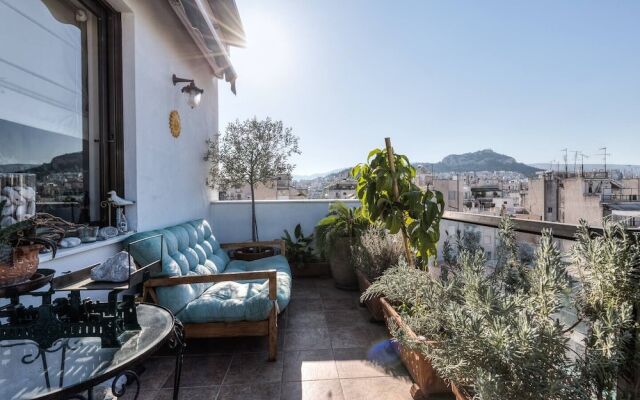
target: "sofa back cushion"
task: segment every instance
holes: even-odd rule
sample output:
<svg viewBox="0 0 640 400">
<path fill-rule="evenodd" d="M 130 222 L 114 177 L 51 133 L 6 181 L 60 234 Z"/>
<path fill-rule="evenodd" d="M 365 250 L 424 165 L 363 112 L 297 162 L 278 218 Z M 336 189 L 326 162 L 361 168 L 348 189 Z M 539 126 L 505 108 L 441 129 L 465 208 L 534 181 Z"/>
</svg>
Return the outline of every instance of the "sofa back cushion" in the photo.
<svg viewBox="0 0 640 400">
<path fill-rule="evenodd" d="M 186 223 L 152 231 L 137 233 L 128 238 L 125 242 L 125 246 L 129 245 L 129 251 L 139 265 L 143 266 L 158 260 L 162 250 L 162 271 L 156 277 L 190 276 L 223 273 L 230 259 L 212 234 L 211 228 L 206 220 L 195 220 Z M 181 285 L 158 288 L 157 291 L 159 303 L 168 308 L 175 314 L 181 311 L 188 303 L 197 298 L 212 284 L 207 282 L 201 284 Z M 158 234 L 163 234 L 163 238 L 149 238 Z M 132 243 L 145 238 L 151 239 L 136 243 Z M 162 241 L 162 249 L 159 248 Z"/>
</svg>

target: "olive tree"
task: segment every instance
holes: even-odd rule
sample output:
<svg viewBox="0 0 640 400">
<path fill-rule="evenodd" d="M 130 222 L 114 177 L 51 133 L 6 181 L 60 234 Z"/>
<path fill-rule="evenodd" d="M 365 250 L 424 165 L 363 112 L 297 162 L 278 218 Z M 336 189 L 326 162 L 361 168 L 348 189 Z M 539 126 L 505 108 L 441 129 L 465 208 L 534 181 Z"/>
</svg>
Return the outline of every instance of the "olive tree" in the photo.
<svg viewBox="0 0 640 400">
<path fill-rule="evenodd" d="M 242 121 L 237 120 L 228 124 L 222 137 L 215 141 L 209 141 L 206 158 L 211 164 L 208 182 L 209 187 L 225 190 L 232 188 L 238 188 L 248 184 L 251 190 L 252 234 L 252 241 L 259 241 L 255 207 L 255 188 L 258 183 L 267 184 L 282 175 L 290 175 L 296 165 L 289 162 L 289 158 L 294 154 L 300 154 L 298 143 L 299 138 L 292 133 L 292 128 L 284 127 L 282 121 L 274 121 L 269 118 L 260 121 L 256 117 Z"/>
</svg>

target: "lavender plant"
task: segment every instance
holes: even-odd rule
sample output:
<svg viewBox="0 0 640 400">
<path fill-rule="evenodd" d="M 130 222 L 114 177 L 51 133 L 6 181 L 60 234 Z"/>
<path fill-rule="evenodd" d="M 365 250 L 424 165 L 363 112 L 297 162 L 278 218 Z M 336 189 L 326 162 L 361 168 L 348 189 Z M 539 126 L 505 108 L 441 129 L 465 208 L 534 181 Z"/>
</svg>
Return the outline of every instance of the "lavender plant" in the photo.
<svg viewBox="0 0 640 400">
<path fill-rule="evenodd" d="M 352 258 L 353 265 L 365 275 L 370 281 L 374 281 L 390 267 L 398 264 L 404 257 L 404 249 L 402 239 L 398 234 L 392 234 L 378 226 L 372 225 L 360 236 L 357 243 L 351 246 Z"/>
</svg>

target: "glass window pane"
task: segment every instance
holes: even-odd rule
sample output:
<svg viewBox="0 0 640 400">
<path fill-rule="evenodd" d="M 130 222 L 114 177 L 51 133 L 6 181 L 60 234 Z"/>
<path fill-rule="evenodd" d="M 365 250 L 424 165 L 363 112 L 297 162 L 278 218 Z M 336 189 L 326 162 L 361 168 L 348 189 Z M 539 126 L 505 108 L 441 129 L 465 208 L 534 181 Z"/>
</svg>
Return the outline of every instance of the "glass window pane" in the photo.
<svg viewBox="0 0 640 400">
<path fill-rule="evenodd" d="M 98 126 L 97 18 L 74 1 L 47 0 L 7 0 L 0 3 L 0 48 L 4 49 L 0 57 L 0 187 L 0 193 L 6 197 L 13 192 L 19 193 L 21 185 L 15 180 L 23 174 L 36 177 L 20 180 L 31 185 L 36 192 L 35 204 L 38 212 L 48 212 L 76 222 L 94 221 L 99 219 L 99 159 Z M 0 223 L 6 225 L 25 216 L 5 212 Z M 25 200 L 17 198 L 12 200 L 14 206 Z"/>
</svg>

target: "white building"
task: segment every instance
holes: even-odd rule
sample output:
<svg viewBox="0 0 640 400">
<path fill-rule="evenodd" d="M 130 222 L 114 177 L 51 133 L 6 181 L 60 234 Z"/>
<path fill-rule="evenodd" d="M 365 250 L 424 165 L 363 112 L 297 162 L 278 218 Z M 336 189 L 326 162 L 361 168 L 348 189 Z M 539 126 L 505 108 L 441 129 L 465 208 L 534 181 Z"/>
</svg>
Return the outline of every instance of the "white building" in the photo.
<svg viewBox="0 0 640 400">
<path fill-rule="evenodd" d="M 0 4 L 0 47 L 3 51 L 0 69 L 0 172 L 16 172 L 12 168 L 36 168 L 39 181 L 45 189 L 54 175 L 46 172 L 61 155 L 79 154 L 62 167 L 81 173 L 75 195 L 80 201 L 73 217 L 78 221 L 107 225 L 107 211 L 99 205 L 110 189 L 137 203 L 126 210 L 130 228 L 142 231 L 209 216 L 211 193 L 205 184 L 209 166 L 203 158 L 206 140 L 218 132 L 218 90 L 235 90 L 236 73 L 229 57 L 230 47 L 244 45 L 243 27 L 234 0 L 28 0 L 3 0 Z M 43 267 L 58 267 L 65 271 L 101 261 L 119 249 L 119 238 L 62 251 L 54 261 L 41 263 Z M 170 129 L 170 114 L 174 129 L 179 115 L 180 131 Z M 188 81 L 174 83 L 173 75 Z M 63 208 L 53 211 L 66 216 Z M 182 89 L 191 85 L 201 90 Z"/>
</svg>

